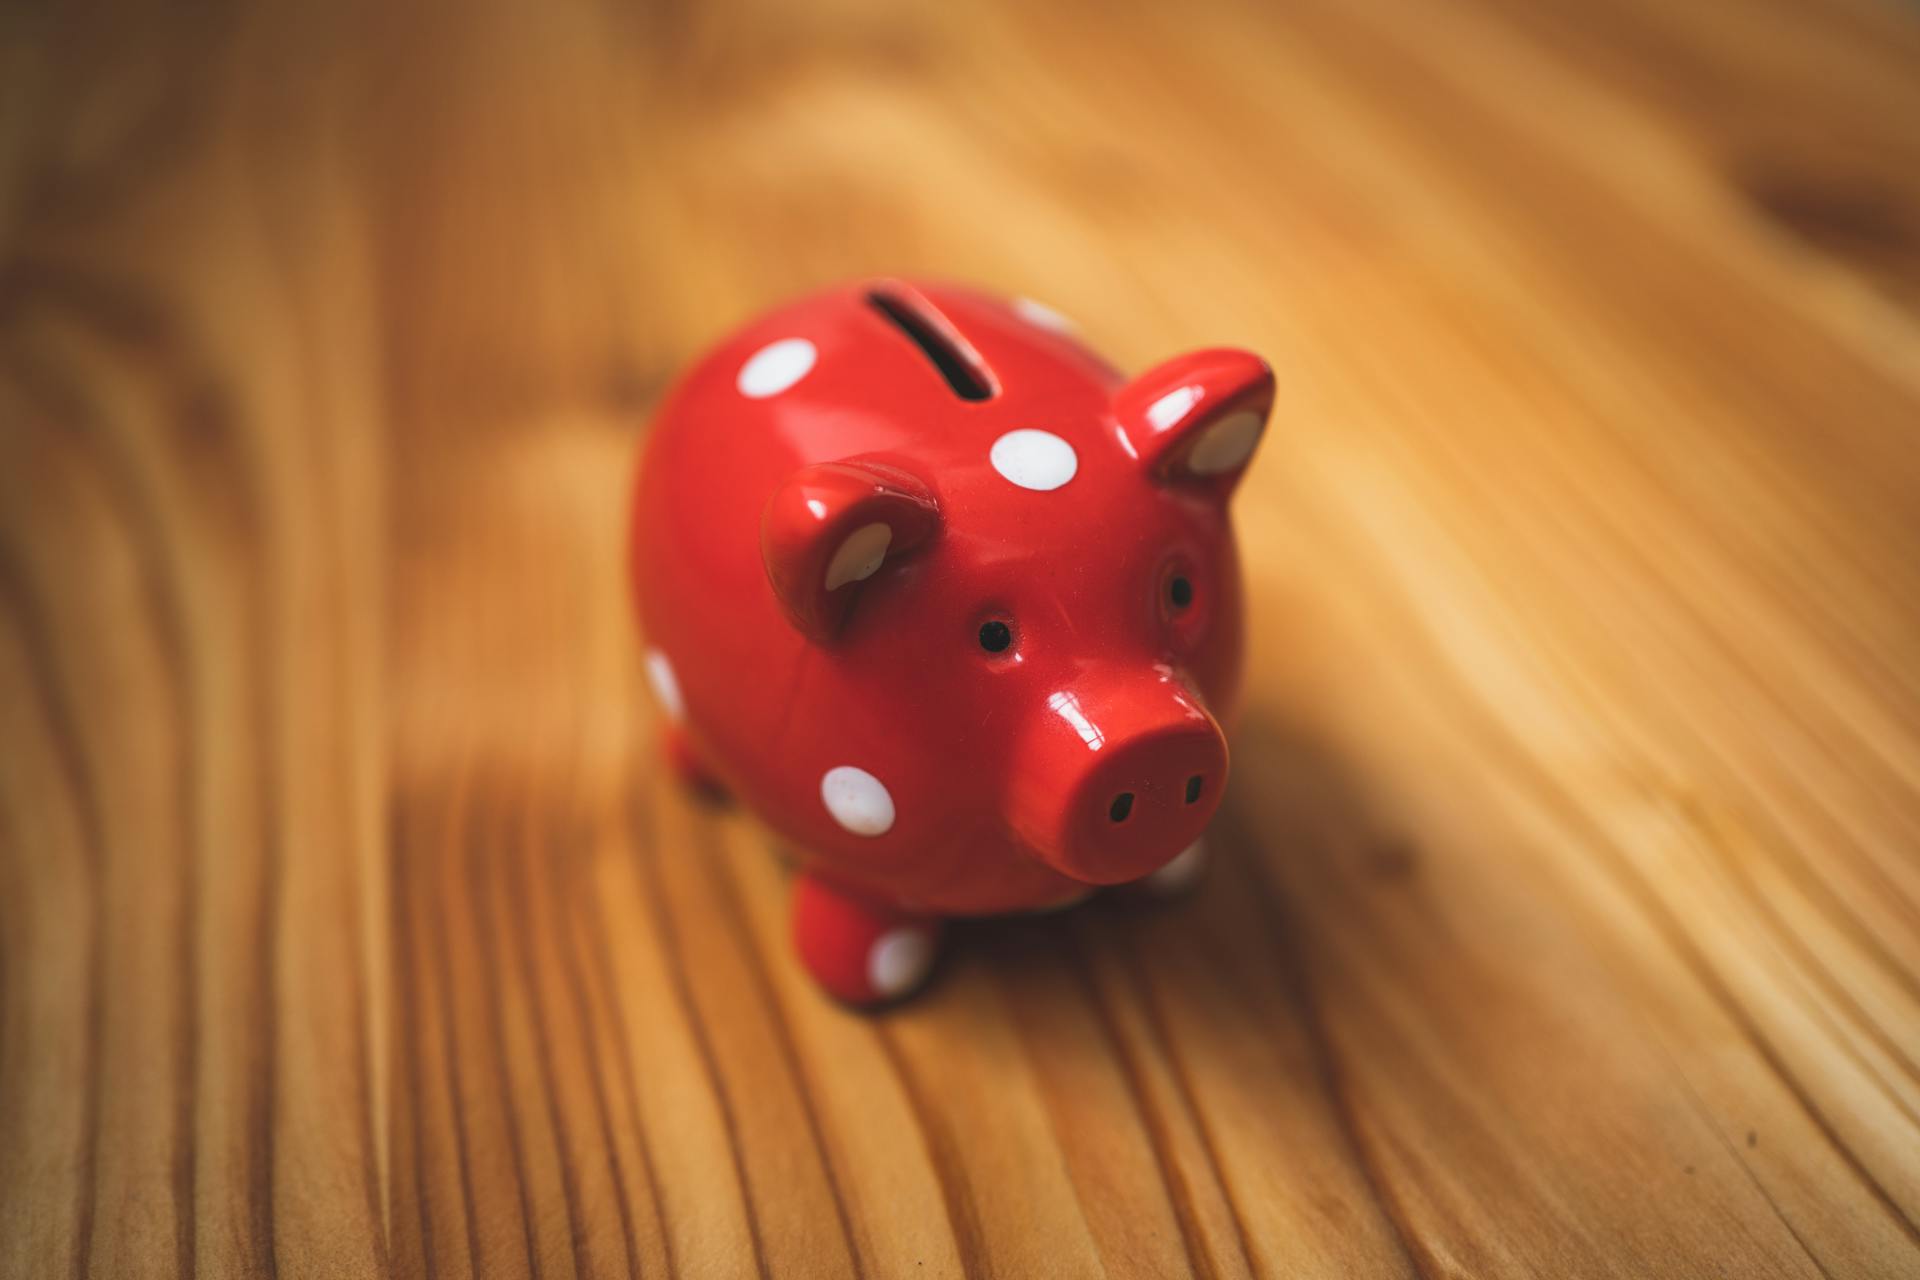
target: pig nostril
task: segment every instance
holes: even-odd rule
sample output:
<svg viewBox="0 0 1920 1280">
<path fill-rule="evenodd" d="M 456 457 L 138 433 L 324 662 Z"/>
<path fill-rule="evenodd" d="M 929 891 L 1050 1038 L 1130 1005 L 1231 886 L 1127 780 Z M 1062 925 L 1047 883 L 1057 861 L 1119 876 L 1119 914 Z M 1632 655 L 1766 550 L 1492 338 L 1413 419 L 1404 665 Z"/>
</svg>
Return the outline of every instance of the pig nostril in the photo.
<svg viewBox="0 0 1920 1280">
<path fill-rule="evenodd" d="M 1199 798 L 1202 790 L 1203 780 L 1201 775 L 1193 775 L 1186 781 L 1185 800 L 1187 804 L 1195 803 Z"/>
<path fill-rule="evenodd" d="M 1121 792 L 1114 798 L 1109 811 L 1111 820 L 1116 823 L 1125 821 L 1129 815 L 1134 799 L 1133 794 L 1129 792 Z"/>
</svg>

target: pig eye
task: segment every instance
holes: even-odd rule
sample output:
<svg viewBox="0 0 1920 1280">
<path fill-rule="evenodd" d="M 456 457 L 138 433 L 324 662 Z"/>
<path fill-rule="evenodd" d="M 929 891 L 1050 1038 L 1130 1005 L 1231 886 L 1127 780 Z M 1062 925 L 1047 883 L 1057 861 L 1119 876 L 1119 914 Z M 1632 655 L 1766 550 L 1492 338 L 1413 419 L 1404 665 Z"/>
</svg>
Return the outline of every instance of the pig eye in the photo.
<svg viewBox="0 0 1920 1280">
<path fill-rule="evenodd" d="M 1182 611 L 1189 607 L 1193 601 L 1194 591 L 1191 581 L 1183 575 L 1177 575 L 1170 579 L 1168 586 L 1168 599 L 1172 608 L 1177 611 Z"/>
<path fill-rule="evenodd" d="M 983 624 L 979 629 L 978 638 L 981 648 L 990 653 L 999 653 L 1005 651 L 1011 643 L 1012 635 L 1009 625 L 1005 621 L 993 620 Z"/>
</svg>

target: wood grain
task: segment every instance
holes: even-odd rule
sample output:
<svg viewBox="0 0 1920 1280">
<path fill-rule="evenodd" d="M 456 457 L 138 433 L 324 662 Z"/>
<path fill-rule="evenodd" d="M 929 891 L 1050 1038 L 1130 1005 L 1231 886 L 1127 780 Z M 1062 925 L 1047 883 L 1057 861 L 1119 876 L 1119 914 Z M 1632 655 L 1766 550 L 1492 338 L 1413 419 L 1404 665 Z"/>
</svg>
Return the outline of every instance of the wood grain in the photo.
<svg viewBox="0 0 1920 1280">
<path fill-rule="evenodd" d="M 10 6 L 0 27 L 0 1275 L 1908 1276 L 1920 1269 L 1920 23 L 1903 4 L 1758 0 L 1739 6 L 1545 3 L 918 7 L 737 1 L 719 6 L 229 7 Z M 754 308 L 821 282 L 872 271 L 931 272 L 1048 300 L 1128 367 L 1207 341 L 1266 352 L 1283 386 L 1277 429 L 1238 501 L 1253 600 L 1251 694 L 1207 883 L 1172 909 L 1104 900 L 1062 916 L 968 924 L 929 993 L 886 1018 L 853 1018 L 818 998 L 788 955 L 779 852 L 750 816 L 691 801 L 659 775 L 621 574 L 623 502 L 642 423 L 672 372 Z"/>
</svg>

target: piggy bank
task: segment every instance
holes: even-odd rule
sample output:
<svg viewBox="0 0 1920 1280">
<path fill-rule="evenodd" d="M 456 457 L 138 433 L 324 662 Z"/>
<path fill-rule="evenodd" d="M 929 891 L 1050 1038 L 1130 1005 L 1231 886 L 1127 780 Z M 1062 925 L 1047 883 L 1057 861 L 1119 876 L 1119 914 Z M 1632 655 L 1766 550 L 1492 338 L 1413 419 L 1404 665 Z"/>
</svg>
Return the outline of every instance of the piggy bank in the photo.
<svg viewBox="0 0 1920 1280">
<path fill-rule="evenodd" d="M 1057 312 L 954 287 L 884 280 L 836 288 L 763 315 L 709 352 L 668 395 L 643 447 L 631 525 L 631 570 L 645 640 L 644 665 L 666 725 L 665 757 L 689 780 L 717 786 L 755 811 L 780 835 L 796 862 L 791 921 L 798 957 L 825 990 L 854 1005 L 890 1001 L 918 987 L 934 961 L 943 917 L 1053 909 L 1109 885 L 1187 879 L 1228 779 L 1225 732 L 1238 698 L 1243 654 L 1243 593 L 1228 502 L 1264 430 L 1274 388 L 1263 360 L 1231 348 L 1193 351 L 1128 380 L 1081 342 Z"/>
</svg>

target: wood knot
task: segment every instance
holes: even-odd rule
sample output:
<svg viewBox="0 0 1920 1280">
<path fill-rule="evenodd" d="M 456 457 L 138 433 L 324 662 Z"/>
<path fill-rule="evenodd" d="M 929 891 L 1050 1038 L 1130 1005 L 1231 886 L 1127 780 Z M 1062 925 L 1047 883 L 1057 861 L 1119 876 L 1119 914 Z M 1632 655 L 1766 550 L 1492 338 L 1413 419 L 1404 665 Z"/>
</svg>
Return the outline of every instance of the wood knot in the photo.
<svg viewBox="0 0 1920 1280">
<path fill-rule="evenodd" d="M 1404 838 L 1395 837 L 1377 842 L 1367 850 L 1363 864 L 1367 872 L 1383 880 L 1398 881 L 1411 878 L 1417 870 L 1417 853 L 1412 843 Z"/>
<path fill-rule="evenodd" d="M 1920 252 L 1920 218 L 1905 195 L 1880 179 L 1821 175 L 1763 165 L 1748 165 L 1735 173 L 1735 187 L 1763 216 L 1813 246 L 1842 255 L 1906 255 Z"/>
</svg>

